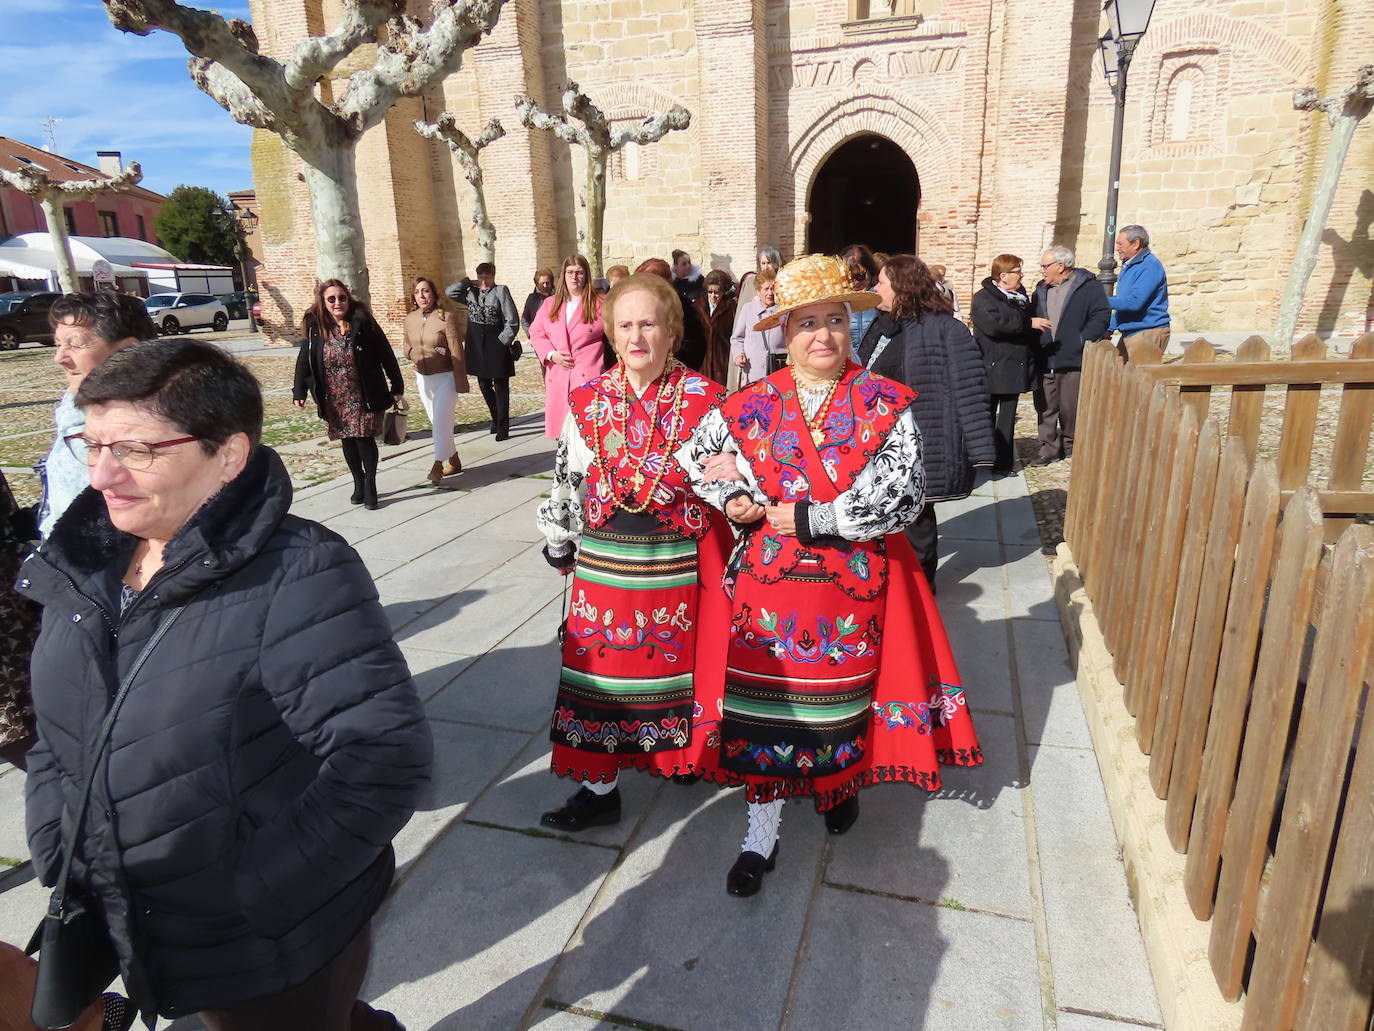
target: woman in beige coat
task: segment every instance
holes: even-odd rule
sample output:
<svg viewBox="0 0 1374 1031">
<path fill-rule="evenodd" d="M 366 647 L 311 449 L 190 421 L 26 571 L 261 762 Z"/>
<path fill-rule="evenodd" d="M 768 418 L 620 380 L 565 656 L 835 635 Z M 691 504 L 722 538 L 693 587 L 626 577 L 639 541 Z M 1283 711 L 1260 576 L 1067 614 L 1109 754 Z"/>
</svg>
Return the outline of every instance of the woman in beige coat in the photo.
<svg viewBox="0 0 1374 1031">
<path fill-rule="evenodd" d="M 435 486 L 440 485 L 444 476 L 460 473 L 462 466 L 453 439 L 454 417 L 458 393 L 468 393 L 470 389 L 464 361 L 463 342 L 467 326 L 467 312 L 460 304 L 453 313 L 446 311 L 439 305 L 439 294 L 435 283 L 426 277 L 417 277 L 412 295 L 416 306 L 406 317 L 404 328 L 404 351 L 415 366 L 418 391 L 431 425 L 435 459 L 427 478 Z"/>
</svg>

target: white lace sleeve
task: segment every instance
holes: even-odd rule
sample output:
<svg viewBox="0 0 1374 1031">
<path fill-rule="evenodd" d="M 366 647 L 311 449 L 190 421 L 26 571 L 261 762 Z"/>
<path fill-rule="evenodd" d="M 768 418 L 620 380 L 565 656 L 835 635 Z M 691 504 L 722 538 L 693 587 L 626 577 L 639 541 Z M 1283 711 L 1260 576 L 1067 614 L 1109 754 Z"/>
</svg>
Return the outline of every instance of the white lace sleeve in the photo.
<svg viewBox="0 0 1374 1031">
<path fill-rule="evenodd" d="M 923 505 L 924 475 L 921 436 L 910 407 L 899 419 L 880 448 L 850 487 L 832 502 L 811 504 L 806 512 L 810 538 L 836 536 L 849 540 L 871 540 L 901 529 L 913 521 Z"/>
<path fill-rule="evenodd" d="M 587 472 L 594 457 L 582 437 L 573 416 L 570 412 L 564 422 L 556 449 L 553 484 L 549 497 L 542 502 L 537 511 L 536 524 L 547 540 L 547 553 L 554 558 L 570 555 L 574 550 L 574 543 L 583 531 Z"/>
<path fill-rule="evenodd" d="M 756 503 L 766 505 L 769 501 L 758 485 L 747 462 L 740 458 L 724 418 L 719 409 L 713 409 L 699 423 L 692 437 L 676 452 L 675 457 L 686 472 L 693 491 L 709 504 L 722 511 L 729 498 L 742 491 L 748 493 Z M 744 482 L 705 480 L 704 464 L 711 456 L 724 452 L 736 453 L 736 464 Z"/>
</svg>

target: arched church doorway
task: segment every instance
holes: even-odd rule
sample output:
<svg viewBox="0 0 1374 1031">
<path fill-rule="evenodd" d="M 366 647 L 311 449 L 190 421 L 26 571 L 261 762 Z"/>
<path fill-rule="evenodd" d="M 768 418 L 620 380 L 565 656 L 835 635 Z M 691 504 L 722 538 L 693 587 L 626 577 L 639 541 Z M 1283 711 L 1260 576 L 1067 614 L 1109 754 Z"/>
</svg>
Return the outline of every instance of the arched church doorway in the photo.
<svg viewBox="0 0 1374 1031">
<path fill-rule="evenodd" d="M 806 251 L 810 253 L 836 253 L 851 243 L 864 243 L 874 250 L 890 253 L 912 253 L 916 252 L 917 214 L 920 198 L 919 178 L 913 162 L 899 146 L 884 136 L 865 132 L 842 143 L 823 163 L 814 178 L 809 194 Z"/>
</svg>

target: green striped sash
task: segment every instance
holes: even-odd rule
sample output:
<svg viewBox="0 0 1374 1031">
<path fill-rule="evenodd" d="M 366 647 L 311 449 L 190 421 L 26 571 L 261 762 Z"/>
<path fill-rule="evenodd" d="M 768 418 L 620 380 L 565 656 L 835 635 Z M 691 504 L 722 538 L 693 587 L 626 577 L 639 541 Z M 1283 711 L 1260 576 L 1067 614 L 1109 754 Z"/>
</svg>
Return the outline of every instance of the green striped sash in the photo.
<svg viewBox="0 0 1374 1031">
<path fill-rule="evenodd" d="M 654 590 L 695 585 L 697 581 L 697 545 L 693 540 L 679 535 L 636 536 L 589 531 L 583 535 L 578 562 L 578 577 L 589 582 L 625 590 Z"/>
</svg>

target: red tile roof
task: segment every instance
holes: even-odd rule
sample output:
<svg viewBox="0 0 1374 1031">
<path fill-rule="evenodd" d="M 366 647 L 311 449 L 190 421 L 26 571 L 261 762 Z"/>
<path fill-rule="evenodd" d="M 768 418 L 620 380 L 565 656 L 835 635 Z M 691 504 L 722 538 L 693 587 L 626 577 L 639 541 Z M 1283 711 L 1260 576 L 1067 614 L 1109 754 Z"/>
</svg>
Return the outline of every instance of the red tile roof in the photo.
<svg viewBox="0 0 1374 1031">
<path fill-rule="evenodd" d="M 42 169 L 52 181 L 63 182 L 106 177 L 101 170 L 66 157 L 36 148 L 11 138 L 0 136 L 0 168 L 11 171 L 18 171 L 26 167 L 36 166 Z M 164 196 L 136 185 L 126 190 L 131 194 L 155 201 L 166 200 Z"/>
</svg>

